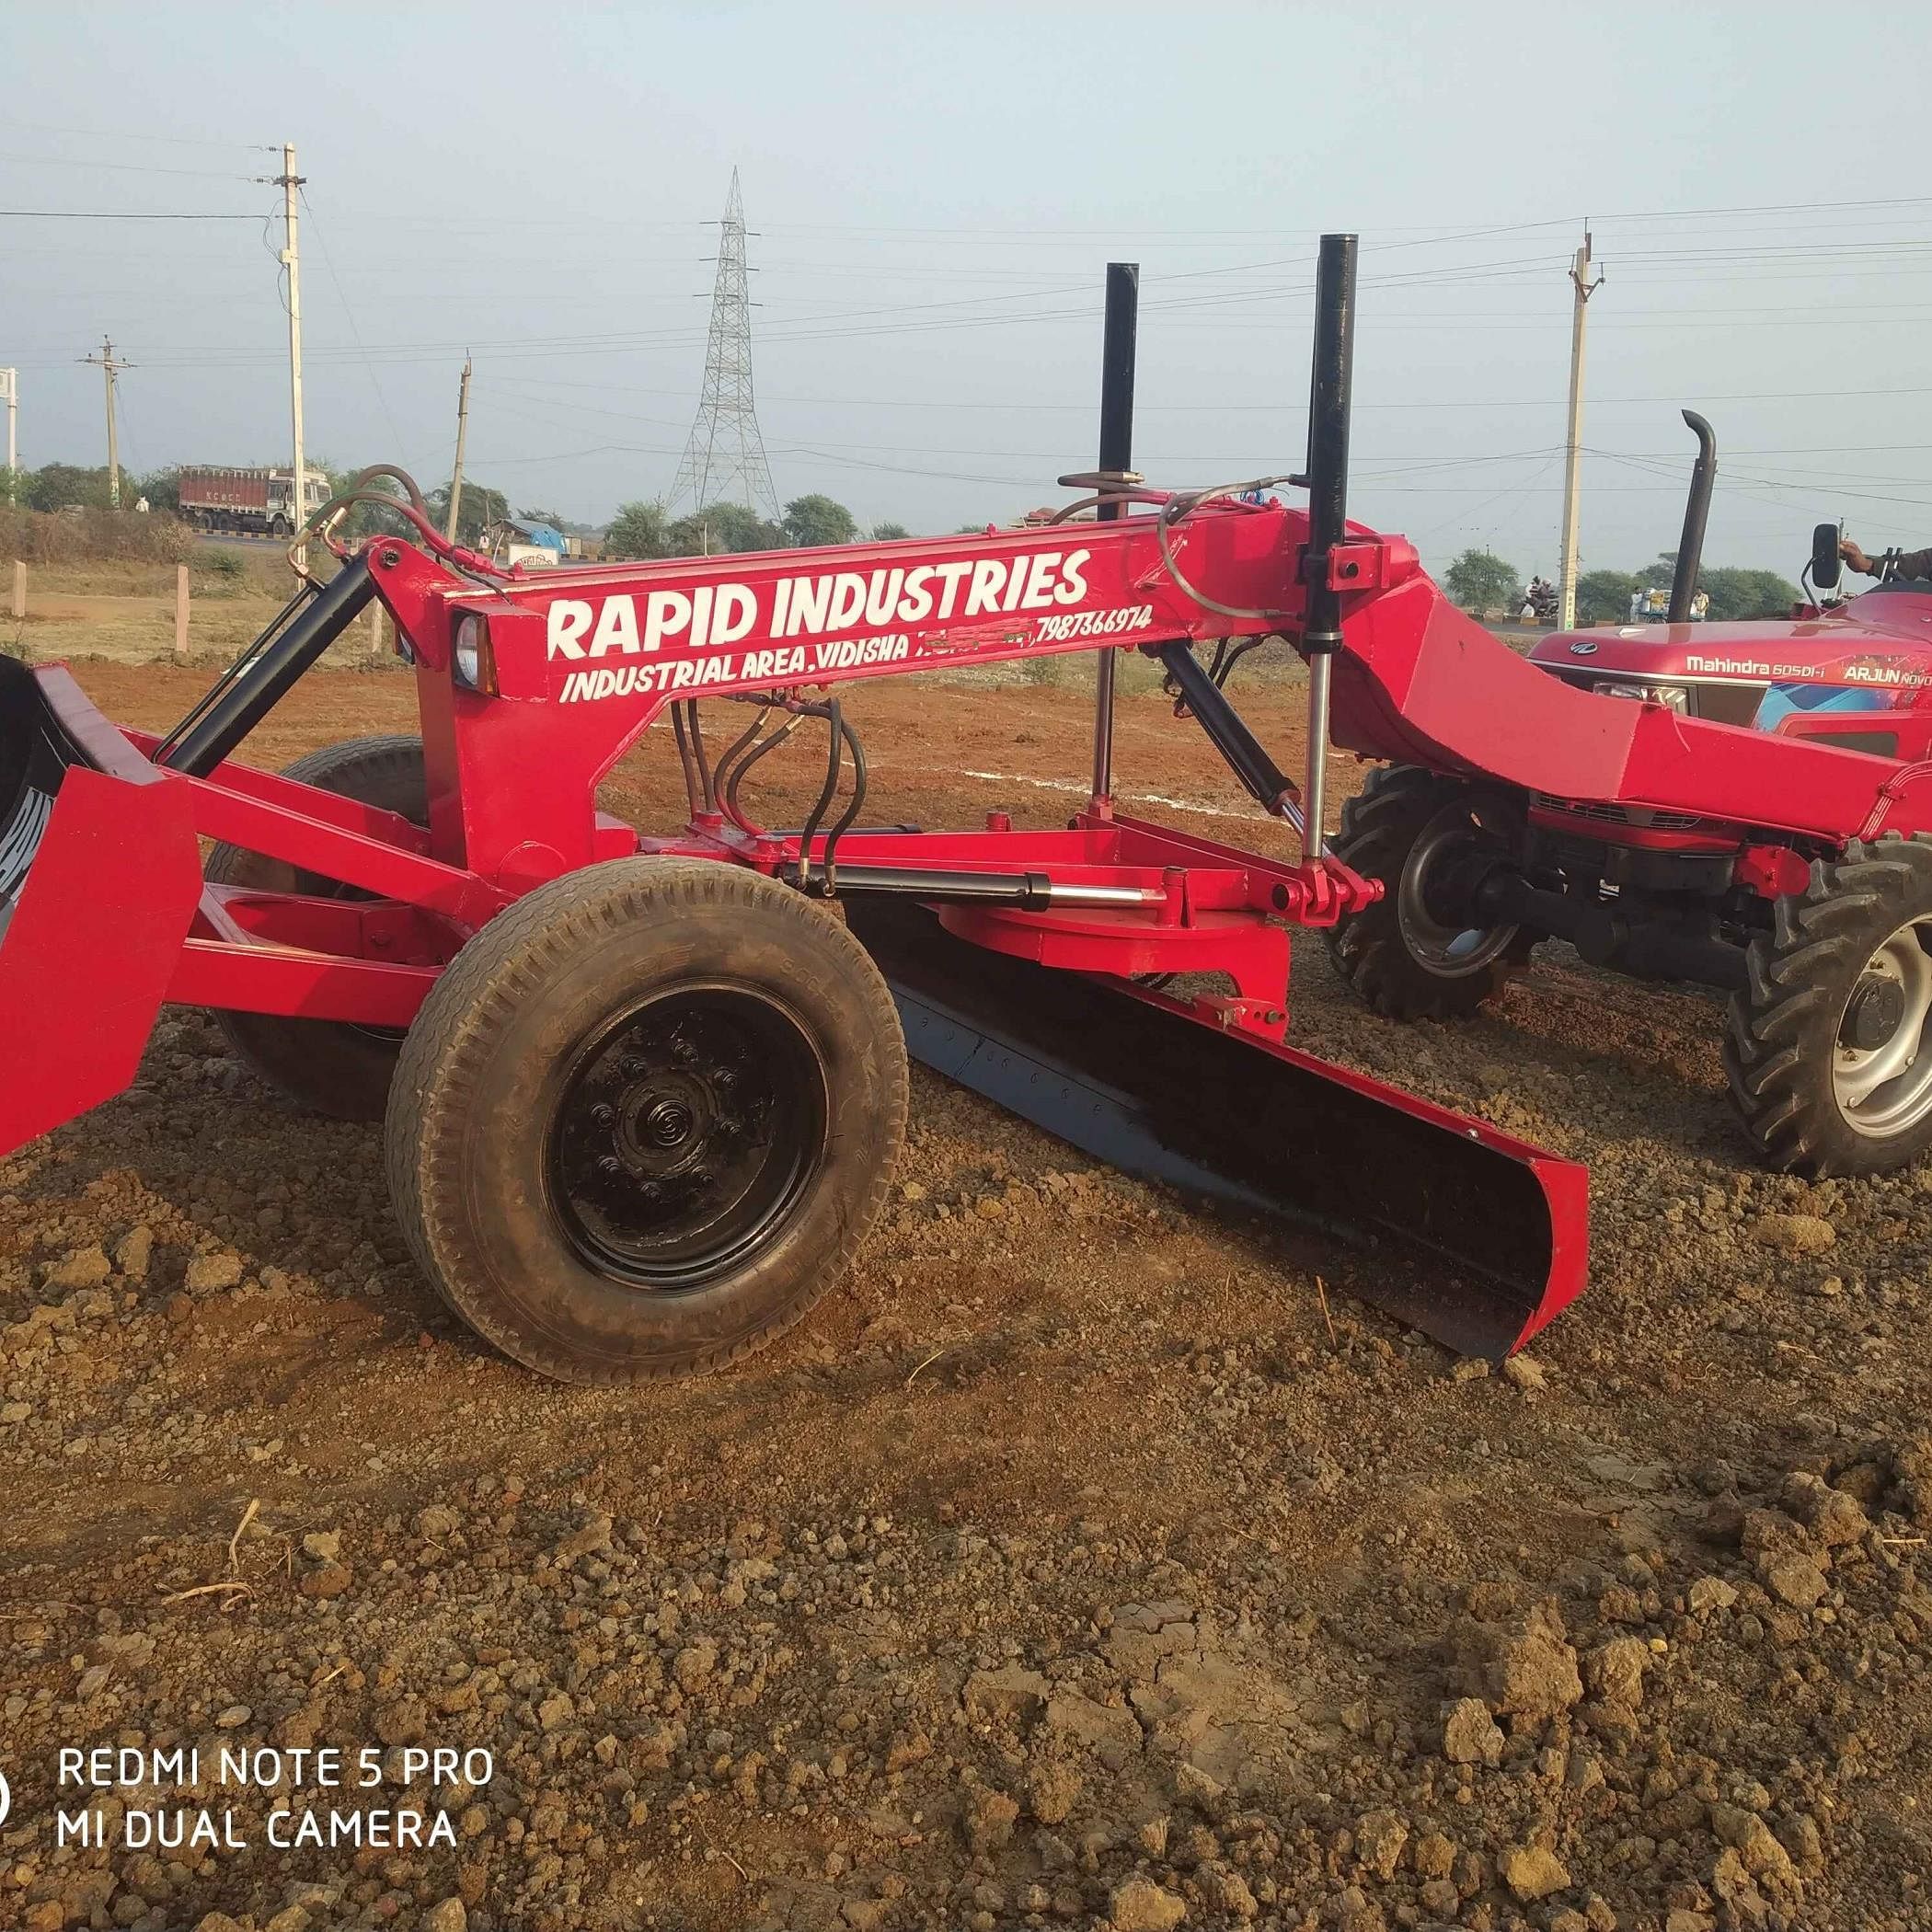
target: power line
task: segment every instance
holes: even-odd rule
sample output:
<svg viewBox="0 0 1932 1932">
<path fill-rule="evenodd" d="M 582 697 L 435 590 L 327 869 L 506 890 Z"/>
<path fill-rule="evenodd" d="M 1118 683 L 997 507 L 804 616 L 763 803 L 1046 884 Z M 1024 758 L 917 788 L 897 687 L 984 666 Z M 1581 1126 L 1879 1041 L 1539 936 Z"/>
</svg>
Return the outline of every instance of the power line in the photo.
<svg viewBox="0 0 1932 1932">
<path fill-rule="evenodd" d="M 146 163 L 119 163 L 75 157 L 0 154 L 0 160 L 17 165 L 65 167 L 89 170 L 116 171 L 230 180 L 248 180 L 254 178 L 236 172 L 158 167 Z"/>
<path fill-rule="evenodd" d="M 259 217 L 253 213 L 236 213 L 127 211 L 99 211 L 0 209 L 0 218 L 16 219 L 157 221 L 257 221 Z"/>
</svg>

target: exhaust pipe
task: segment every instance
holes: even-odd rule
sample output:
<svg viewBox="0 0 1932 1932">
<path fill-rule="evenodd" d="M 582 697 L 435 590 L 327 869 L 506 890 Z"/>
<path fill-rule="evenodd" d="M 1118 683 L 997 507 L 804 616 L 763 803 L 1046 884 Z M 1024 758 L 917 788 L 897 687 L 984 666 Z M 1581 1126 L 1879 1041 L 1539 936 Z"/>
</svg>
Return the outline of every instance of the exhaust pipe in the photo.
<svg viewBox="0 0 1932 1932">
<path fill-rule="evenodd" d="M 1716 473 L 1716 445 L 1714 432 L 1706 418 L 1687 408 L 1682 412 L 1684 421 L 1697 437 L 1699 446 L 1685 514 L 1667 615 L 1671 623 L 1687 623 L 1696 592 L 1710 501 Z"/>
</svg>

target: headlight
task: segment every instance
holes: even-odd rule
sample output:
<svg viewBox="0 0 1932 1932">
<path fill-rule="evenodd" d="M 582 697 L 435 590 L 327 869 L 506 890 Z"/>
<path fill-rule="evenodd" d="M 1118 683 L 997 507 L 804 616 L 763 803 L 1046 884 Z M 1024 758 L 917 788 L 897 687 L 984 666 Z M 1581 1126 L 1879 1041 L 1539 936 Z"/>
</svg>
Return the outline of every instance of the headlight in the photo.
<svg viewBox="0 0 1932 1932">
<path fill-rule="evenodd" d="M 472 691 L 494 695 L 495 673 L 487 618 L 475 614 L 466 614 L 458 619 L 454 637 L 452 661 L 455 682 Z"/>
<path fill-rule="evenodd" d="M 1686 686 L 1671 684 L 1654 684 L 1619 680 L 1599 680 L 1592 686 L 1595 694 L 1616 697 L 1661 704 L 1681 714 L 1687 714 L 1689 692 Z"/>
</svg>

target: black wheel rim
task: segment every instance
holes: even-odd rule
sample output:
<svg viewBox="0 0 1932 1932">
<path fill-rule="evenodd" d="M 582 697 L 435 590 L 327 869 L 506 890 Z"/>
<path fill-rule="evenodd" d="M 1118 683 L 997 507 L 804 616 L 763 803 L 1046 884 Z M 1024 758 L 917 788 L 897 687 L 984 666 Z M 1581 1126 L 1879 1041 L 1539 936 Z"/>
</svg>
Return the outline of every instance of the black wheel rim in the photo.
<svg viewBox="0 0 1932 1932">
<path fill-rule="evenodd" d="M 828 1108 L 826 1073 L 815 1043 L 796 1016 L 776 998 L 744 987 L 705 985 L 673 988 L 625 1009 L 592 1031 L 567 1063 L 549 1128 L 546 1167 L 553 1213 L 578 1258 L 601 1275 L 645 1289 L 673 1294 L 701 1289 L 728 1275 L 757 1249 L 778 1236 L 799 1211 L 824 1159 Z"/>
</svg>

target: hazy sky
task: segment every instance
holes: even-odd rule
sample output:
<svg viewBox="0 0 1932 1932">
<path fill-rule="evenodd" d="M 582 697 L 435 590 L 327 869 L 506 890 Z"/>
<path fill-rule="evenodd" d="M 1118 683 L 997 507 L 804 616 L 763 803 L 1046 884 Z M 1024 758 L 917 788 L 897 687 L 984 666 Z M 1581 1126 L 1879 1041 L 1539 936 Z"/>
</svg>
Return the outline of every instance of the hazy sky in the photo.
<svg viewBox="0 0 1932 1932">
<path fill-rule="evenodd" d="M 816 489 L 921 531 L 1014 515 L 1094 459 L 1101 276 L 1110 258 L 1143 266 L 1137 465 L 1156 483 L 1203 483 L 1296 467 L 1303 444 L 1313 240 L 1323 228 L 1356 228 L 1364 247 L 1356 385 L 1356 515 L 1410 535 L 1436 566 L 1466 543 L 1489 543 L 1524 570 L 1555 571 L 1570 300 L 1566 269 L 1587 213 L 1607 283 L 1591 305 L 1582 563 L 1630 567 L 1674 543 L 1692 444 L 1675 406 L 1698 406 L 1717 425 L 1723 462 L 1707 558 L 1797 570 L 1813 521 L 1842 515 L 1867 546 L 1932 541 L 1932 166 L 1917 97 L 1932 66 L 1932 10 L 1872 5 L 1841 17 L 1807 6 L 1110 6 L 550 8 L 99 6 L 14 13 L 0 63 L 0 363 L 19 365 L 21 463 L 105 460 L 100 374 L 77 363 L 108 333 L 123 357 L 121 453 L 129 466 L 287 460 L 285 321 L 278 292 L 276 143 L 294 139 L 308 189 L 303 239 L 309 452 L 339 465 L 397 458 L 429 487 L 447 479 L 463 350 L 476 352 L 467 473 L 531 505 L 589 520 L 670 489 L 701 375 L 715 226 L 735 164 L 751 226 L 758 409 L 780 499 Z M 247 220 L 29 220 L 25 210 L 241 214 Z"/>
</svg>

